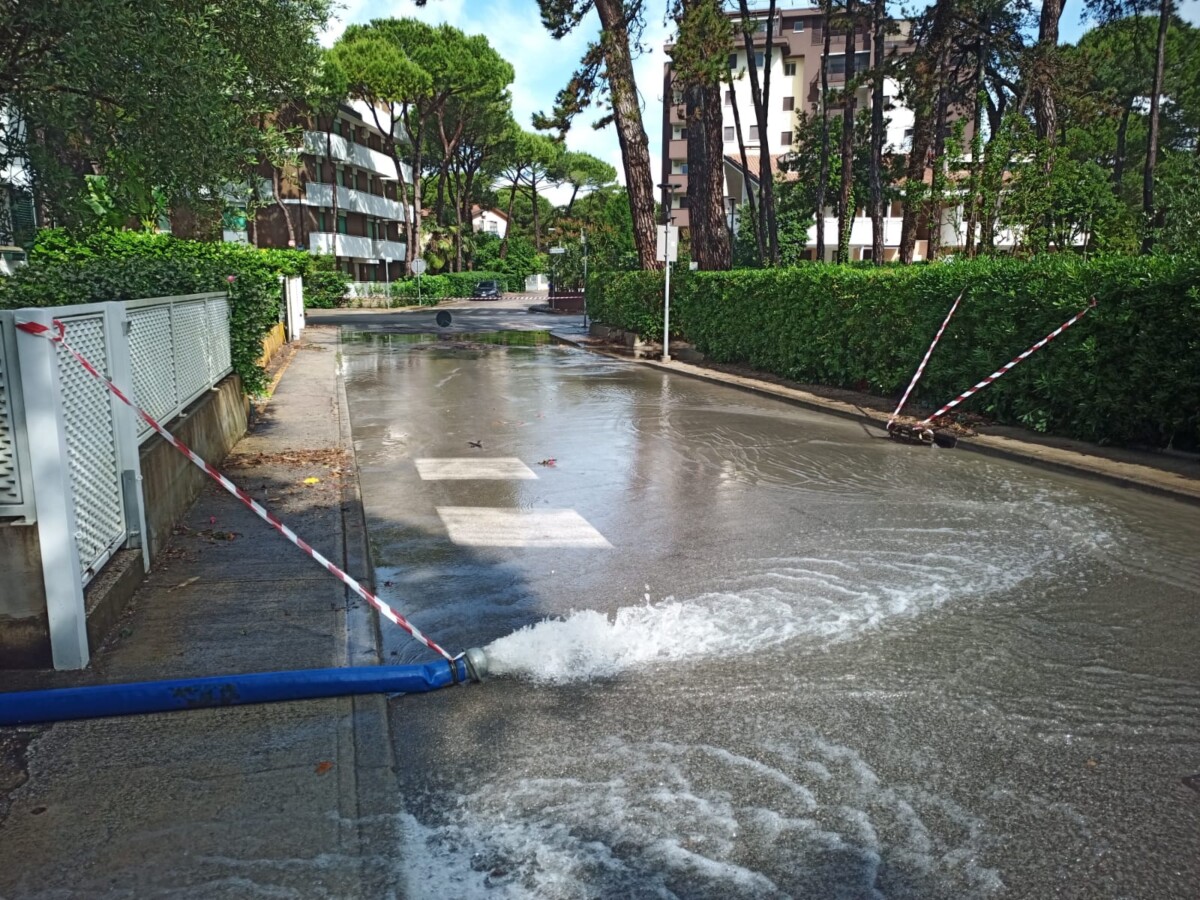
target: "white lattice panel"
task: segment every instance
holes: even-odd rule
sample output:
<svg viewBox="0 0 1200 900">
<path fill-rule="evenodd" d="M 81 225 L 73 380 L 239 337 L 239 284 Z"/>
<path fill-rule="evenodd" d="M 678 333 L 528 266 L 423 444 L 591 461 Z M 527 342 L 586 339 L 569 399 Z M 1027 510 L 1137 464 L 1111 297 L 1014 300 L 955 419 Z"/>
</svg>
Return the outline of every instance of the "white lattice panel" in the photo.
<svg viewBox="0 0 1200 900">
<path fill-rule="evenodd" d="M 174 344 L 176 364 L 176 375 L 181 404 L 186 404 L 211 386 L 208 344 L 208 318 L 205 299 L 175 303 L 173 311 Z"/>
<path fill-rule="evenodd" d="M 56 345 L 77 530 L 76 541 L 82 566 L 88 571 L 125 537 L 125 523 L 115 429 L 109 392 L 105 386 L 95 379 L 61 346 Z M 109 374 L 103 313 L 65 319 L 67 340 L 105 374 Z"/>
<path fill-rule="evenodd" d="M 7 359 L 4 343 L 0 334 L 0 515 L 4 512 L 3 507 L 20 505 L 23 501 L 23 495 L 16 439 L 11 381 L 8 370 L 9 366 L 16 367 L 17 361 Z"/>
<path fill-rule="evenodd" d="M 171 324 L 172 314 L 170 304 L 165 304 L 129 310 L 131 362 L 135 389 L 139 405 L 160 422 L 165 423 L 177 412 L 180 402 L 180 396 L 177 387 Z M 150 426 L 139 419 L 138 435 L 139 440 L 150 432 Z"/>
<path fill-rule="evenodd" d="M 229 301 L 224 297 L 209 299 L 207 306 L 208 330 L 209 340 L 210 384 L 217 382 L 231 370 L 230 319 Z"/>
</svg>

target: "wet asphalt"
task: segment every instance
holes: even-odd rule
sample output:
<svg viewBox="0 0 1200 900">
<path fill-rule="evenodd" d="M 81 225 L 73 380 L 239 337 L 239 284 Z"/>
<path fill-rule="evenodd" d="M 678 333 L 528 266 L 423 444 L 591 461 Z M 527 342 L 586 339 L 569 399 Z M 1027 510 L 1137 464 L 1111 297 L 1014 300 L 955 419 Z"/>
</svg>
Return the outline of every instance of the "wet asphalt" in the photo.
<svg viewBox="0 0 1200 900">
<path fill-rule="evenodd" d="M 393 700 L 392 725 L 403 802 L 397 859 L 413 896 L 660 897 L 1196 897 L 1200 890 L 1200 765 L 1200 508 L 975 455 L 896 445 L 856 424 L 718 386 L 549 344 L 532 331 L 506 346 L 470 334 L 544 321 L 497 309 L 462 315 L 440 343 L 396 333 L 396 316 L 344 324 L 341 358 L 379 591 L 435 639 L 455 649 L 482 646 L 505 673 L 479 686 Z M 449 459 L 468 474 L 487 460 L 519 460 L 534 477 L 422 479 L 418 461 Z M 388 629 L 384 654 L 393 662 L 424 660 L 422 649 Z M 407 332 L 429 329 L 415 316 L 401 319 Z"/>
</svg>

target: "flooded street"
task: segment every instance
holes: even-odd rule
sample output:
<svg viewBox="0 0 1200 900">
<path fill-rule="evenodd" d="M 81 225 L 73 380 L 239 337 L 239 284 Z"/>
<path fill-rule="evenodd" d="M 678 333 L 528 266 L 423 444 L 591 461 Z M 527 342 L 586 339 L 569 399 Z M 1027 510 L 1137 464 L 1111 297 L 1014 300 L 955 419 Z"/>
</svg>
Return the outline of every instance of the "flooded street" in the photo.
<svg viewBox="0 0 1200 900">
<path fill-rule="evenodd" d="M 379 593 L 434 639 L 455 650 L 484 646 L 496 674 L 483 685 L 393 700 L 392 724 L 404 813 L 396 827 L 396 860 L 413 897 L 950 898 L 975 897 L 1194 898 L 1200 894 L 1200 794 L 1183 781 L 1200 770 L 1200 508 L 966 452 L 900 446 L 853 423 L 722 387 L 546 343 L 539 333 L 510 336 L 517 344 L 434 345 L 409 335 L 344 333 L 341 351 Z M 390 662 L 426 661 L 427 652 L 384 622 L 385 655 Z"/>
</svg>

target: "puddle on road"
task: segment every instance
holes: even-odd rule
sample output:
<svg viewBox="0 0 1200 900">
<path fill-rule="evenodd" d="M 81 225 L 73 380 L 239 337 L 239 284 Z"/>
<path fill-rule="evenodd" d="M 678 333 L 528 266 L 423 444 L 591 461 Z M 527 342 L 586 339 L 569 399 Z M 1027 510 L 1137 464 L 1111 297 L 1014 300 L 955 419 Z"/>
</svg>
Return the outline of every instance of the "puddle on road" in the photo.
<svg viewBox="0 0 1200 900">
<path fill-rule="evenodd" d="M 351 332 L 343 334 L 343 342 L 383 345 L 389 347 L 398 346 L 410 346 L 414 349 L 468 349 L 476 345 L 525 347 L 550 345 L 552 341 L 550 331 L 497 331 L 493 332 L 458 332 L 414 334 L 407 333 Z"/>
</svg>

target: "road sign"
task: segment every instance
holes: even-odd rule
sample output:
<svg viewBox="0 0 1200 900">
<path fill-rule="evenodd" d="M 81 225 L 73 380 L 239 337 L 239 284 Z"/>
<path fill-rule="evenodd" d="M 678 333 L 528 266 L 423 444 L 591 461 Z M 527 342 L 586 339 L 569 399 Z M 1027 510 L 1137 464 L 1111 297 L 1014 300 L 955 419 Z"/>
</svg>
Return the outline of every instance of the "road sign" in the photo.
<svg viewBox="0 0 1200 900">
<path fill-rule="evenodd" d="M 414 259 L 410 264 L 410 269 L 413 274 L 420 275 L 426 271 L 427 267 L 427 262 L 422 259 Z"/>
<path fill-rule="evenodd" d="M 656 259 L 660 261 L 677 261 L 678 251 L 678 227 L 659 225 L 657 229 Z"/>
</svg>

